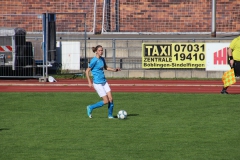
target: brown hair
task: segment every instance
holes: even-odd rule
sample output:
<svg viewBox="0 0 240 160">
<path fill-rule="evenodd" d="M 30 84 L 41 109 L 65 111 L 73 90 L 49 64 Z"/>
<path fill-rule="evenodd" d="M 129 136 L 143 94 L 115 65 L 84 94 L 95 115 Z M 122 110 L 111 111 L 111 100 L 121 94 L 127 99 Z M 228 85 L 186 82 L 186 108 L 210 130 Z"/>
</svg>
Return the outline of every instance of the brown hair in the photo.
<svg viewBox="0 0 240 160">
<path fill-rule="evenodd" d="M 95 53 L 96 52 L 98 48 L 103 47 L 100 45 L 95 46 L 97 47 L 92 47 L 92 51 Z"/>
</svg>

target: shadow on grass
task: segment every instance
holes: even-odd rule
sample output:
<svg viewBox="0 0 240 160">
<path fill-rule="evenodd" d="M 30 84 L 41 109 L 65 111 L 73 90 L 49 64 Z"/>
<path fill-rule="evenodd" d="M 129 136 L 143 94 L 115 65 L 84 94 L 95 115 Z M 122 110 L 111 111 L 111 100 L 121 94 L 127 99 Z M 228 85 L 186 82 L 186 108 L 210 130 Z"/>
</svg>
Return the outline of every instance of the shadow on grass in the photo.
<svg viewBox="0 0 240 160">
<path fill-rule="evenodd" d="M 127 117 L 136 116 L 140 115 L 138 114 L 128 114 Z M 119 118 L 116 116 L 114 116 L 114 118 Z"/>
<path fill-rule="evenodd" d="M 7 130 L 11 130 L 8 128 L 0 128 L 0 132 Z"/>
<path fill-rule="evenodd" d="M 138 116 L 140 114 L 128 114 L 128 116 Z"/>
</svg>

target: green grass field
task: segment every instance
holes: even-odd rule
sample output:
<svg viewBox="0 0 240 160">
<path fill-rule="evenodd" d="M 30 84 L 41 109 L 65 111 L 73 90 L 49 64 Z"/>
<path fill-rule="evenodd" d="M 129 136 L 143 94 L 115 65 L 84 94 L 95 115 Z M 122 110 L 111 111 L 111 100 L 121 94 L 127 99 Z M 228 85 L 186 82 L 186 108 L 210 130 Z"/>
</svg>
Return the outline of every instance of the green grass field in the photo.
<svg viewBox="0 0 240 160">
<path fill-rule="evenodd" d="M 0 160 L 29 160 L 33 159 L 42 160 L 118 160 L 214 160 L 240 160 L 240 115 L 239 95 L 201 94 L 178 94 L 148 93 L 113 93 L 115 105 L 114 110 L 115 117 L 118 110 L 125 109 L 128 113 L 128 118 L 125 120 L 113 119 L 111 120 L 107 118 L 107 106 L 98 109 L 93 111 L 93 119 L 89 119 L 86 114 L 86 105 L 100 101 L 96 93 L 0 93 Z"/>
</svg>

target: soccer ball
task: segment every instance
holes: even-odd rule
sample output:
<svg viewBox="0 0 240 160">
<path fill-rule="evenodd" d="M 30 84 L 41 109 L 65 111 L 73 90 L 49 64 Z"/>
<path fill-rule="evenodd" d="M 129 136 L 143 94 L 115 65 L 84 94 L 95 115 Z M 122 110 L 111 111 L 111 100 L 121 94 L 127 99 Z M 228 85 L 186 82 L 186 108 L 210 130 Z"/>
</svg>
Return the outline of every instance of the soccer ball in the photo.
<svg viewBox="0 0 240 160">
<path fill-rule="evenodd" d="M 124 110 L 120 110 L 117 115 L 118 118 L 121 119 L 126 119 L 127 117 L 127 112 Z"/>
</svg>

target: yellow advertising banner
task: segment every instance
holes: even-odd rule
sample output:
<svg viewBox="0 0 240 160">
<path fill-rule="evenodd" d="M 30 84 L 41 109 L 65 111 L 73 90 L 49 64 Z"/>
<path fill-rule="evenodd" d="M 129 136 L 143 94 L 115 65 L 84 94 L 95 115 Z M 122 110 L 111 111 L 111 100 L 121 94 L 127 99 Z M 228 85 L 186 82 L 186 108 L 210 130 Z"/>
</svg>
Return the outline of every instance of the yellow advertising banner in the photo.
<svg viewBox="0 0 240 160">
<path fill-rule="evenodd" d="M 206 47 L 205 43 L 169 43 L 151 44 L 143 43 L 142 46 L 142 68 L 205 68 L 205 67 L 206 59 L 205 61 L 206 53 Z"/>
</svg>

